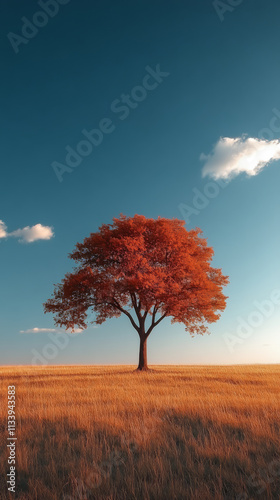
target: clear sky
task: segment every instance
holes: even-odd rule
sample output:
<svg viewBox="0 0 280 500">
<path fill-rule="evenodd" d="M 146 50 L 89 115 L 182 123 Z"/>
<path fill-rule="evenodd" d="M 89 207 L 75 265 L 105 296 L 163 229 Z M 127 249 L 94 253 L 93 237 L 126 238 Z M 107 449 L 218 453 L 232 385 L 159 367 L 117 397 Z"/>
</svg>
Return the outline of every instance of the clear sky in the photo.
<svg viewBox="0 0 280 500">
<path fill-rule="evenodd" d="M 67 256 L 77 243 L 119 214 L 185 218 L 188 229 L 199 226 L 215 251 L 214 265 L 230 277 L 228 306 L 218 322 L 210 327 L 211 335 L 192 339 L 181 324 L 172 325 L 166 320 L 155 329 L 148 341 L 148 363 L 187 364 L 280 363 L 279 231 L 280 205 L 279 189 L 280 183 L 280 61 L 280 1 L 246 0 L 236 2 L 141 0 L 125 0 L 40 2 L 15 0 L 1 6 L 1 98 L 0 271 L 0 364 L 98 364 L 137 363 L 139 338 L 126 318 L 115 319 L 70 337 L 50 331 L 56 329 L 51 315 L 44 315 L 42 304 L 52 294 L 53 288 L 73 266 Z M 81 143 L 93 128 L 90 142 Z"/>
</svg>

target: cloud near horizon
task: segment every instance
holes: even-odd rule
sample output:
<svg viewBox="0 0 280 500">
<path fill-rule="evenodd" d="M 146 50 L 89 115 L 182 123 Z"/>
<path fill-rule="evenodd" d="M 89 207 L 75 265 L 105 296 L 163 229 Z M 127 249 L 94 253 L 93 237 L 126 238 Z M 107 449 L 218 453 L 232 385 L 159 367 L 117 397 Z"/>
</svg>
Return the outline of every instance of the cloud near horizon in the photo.
<svg viewBox="0 0 280 500">
<path fill-rule="evenodd" d="M 0 220 L 0 238 L 4 238 L 13 237 L 18 238 L 18 241 L 22 243 L 30 243 L 39 240 L 47 240 L 51 239 L 54 235 L 53 229 L 49 226 L 44 226 L 40 224 L 37 224 L 33 226 L 27 226 L 21 229 L 18 229 L 12 232 L 8 233 L 6 224 Z"/>
<path fill-rule="evenodd" d="M 280 141 L 276 140 L 270 141 L 256 138 L 246 137 L 231 138 L 227 137 L 221 137 L 214 147 L 211 153 L 207 155 L 202 153 L 199 159 L 205 163 L 202 170 L 202 177 L 208 176 L 216 180 L 220 179 L 229 180 L 242 173 L 246 173 L 249 176 L 255 176 L 266 166 L 273 161 L 280 159 Z"/>
<path fill-rule="evenodd" d="M 39 328 L 35 327 L 35 328 L 24 330 L 20 330 L 19 334 L 20 333 L 32 333 L 49 332 L 54 332 L 58 331 L 56 329 L 44 328 Z"/>
<path fill-rule="evenodd" d="M 81 333 L 83 330 L 79 328 L 75 328 L 74 331 L 75 332 L 66 332 L 66 330 L 62 330 L 49 328 L 41 328 L 35 327 L 30 329 L 24 330 L 20 330 L 19 334 L 20 333 L 42 333 L 46 332 L 47 333 Z"/>
</svg>

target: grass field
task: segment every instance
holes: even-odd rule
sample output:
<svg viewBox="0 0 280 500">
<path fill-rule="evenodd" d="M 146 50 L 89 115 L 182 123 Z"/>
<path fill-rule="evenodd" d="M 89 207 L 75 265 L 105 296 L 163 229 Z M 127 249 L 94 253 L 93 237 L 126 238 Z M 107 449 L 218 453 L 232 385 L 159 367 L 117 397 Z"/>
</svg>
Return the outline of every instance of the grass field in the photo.
<svg viewBox="0 0 280 500">
<path fill-rule="evenodd" d="M 87 366 L 28 367 L 1 367 L 1 499 L 16 498 L 24 500 L 76 500 L 80 499 L 113 500 L 152 499 L 156 500 L 261 499 L 280 499 L 280 365 L 266 366 L 257 365 L 224 367 L 194 366 L 181 367 L 167 366 L 153 367 L 155 372 L 135 373 L 130 366 L 101 367 Z M 16 385 L 16 417 L 17 427 L 16 470 L 16 496 L 7 494 L 6 476 L 7 470 L 7 385 Z"/>
</svg>

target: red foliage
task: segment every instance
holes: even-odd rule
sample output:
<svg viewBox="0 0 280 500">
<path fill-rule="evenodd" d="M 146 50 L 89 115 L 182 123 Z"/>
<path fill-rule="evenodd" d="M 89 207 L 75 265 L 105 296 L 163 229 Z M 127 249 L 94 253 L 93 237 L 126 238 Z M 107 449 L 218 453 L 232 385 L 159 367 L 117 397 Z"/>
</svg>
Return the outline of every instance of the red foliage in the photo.
<svg viewBox="0 0 280 500">
<path fill-rule="evenodd" d="M 107 318 L 118 317 L 123 313 L 127 315 L 140 337 L 146 339 L 153 329 L 165 317 L 171 317 L 173 322 L 181 322 L 191 334 L 197 333 L 202 334 L 208 330 L 205 324 L 215 322 L 220 316 L 219 312 L 225 310 L 226 298 L 221 289 L 228 283 L 228 277 L 224 276 L 221 271 L 210 266 L 214 251 L 201 236 L 201 229 L 187 231 L 182 220 L 161 218 L 151 219 L 138 215 L 127 217 L 122 215 L 113 219 L 113 224 L 104 224 L 99 228 L 99 232 L 93 233 L 82 242 L 77 244 L 70 258 L 76 262 L 77 266 L 74 272 L 67 274 L 61 284 L 56 285 L 53 297 L 44 304 L 45 312 L 54 312 L 56 325 L 72 329 L 76 326 L 86 328 L 87 311 L 95 313 L 97 325 L 103 323 Z M 144 327 L 148 314 L 152 315 L 149 327 Z M 134 309 L 136 315 L 134 320 L 130 310 Z"/>
</svg>

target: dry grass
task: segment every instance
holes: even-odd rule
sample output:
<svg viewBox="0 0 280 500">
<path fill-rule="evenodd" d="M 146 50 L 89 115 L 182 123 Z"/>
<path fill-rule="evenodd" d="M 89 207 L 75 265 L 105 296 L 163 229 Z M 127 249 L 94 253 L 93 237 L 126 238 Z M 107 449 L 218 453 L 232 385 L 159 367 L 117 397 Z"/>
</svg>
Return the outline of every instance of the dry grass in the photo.
<svg viewBox="0 0 280 500">
<path fill-rule="evenodd" d="M 155 372 L 137 374 L 128 366 L 102 367 L 81 366 L 35 367 L 0 367 L 2 408 L 1 425 L 1 457 L 5 458 L 7 440 L 5 413 L 7 385 L 16 385 L 17 445 L 17 498 L 24 500 L 96 499 L 101 500 L 131 500 L 151 499 L 158 500 L 259 499 L 280 499 L 280 389 L 279 385 L 280 365 L 268 366 L 198 367 L 154 367 Z M 1 499 L 8 499 L 5 479 L 7 459 L 1 461 Z"/>
</svg>

